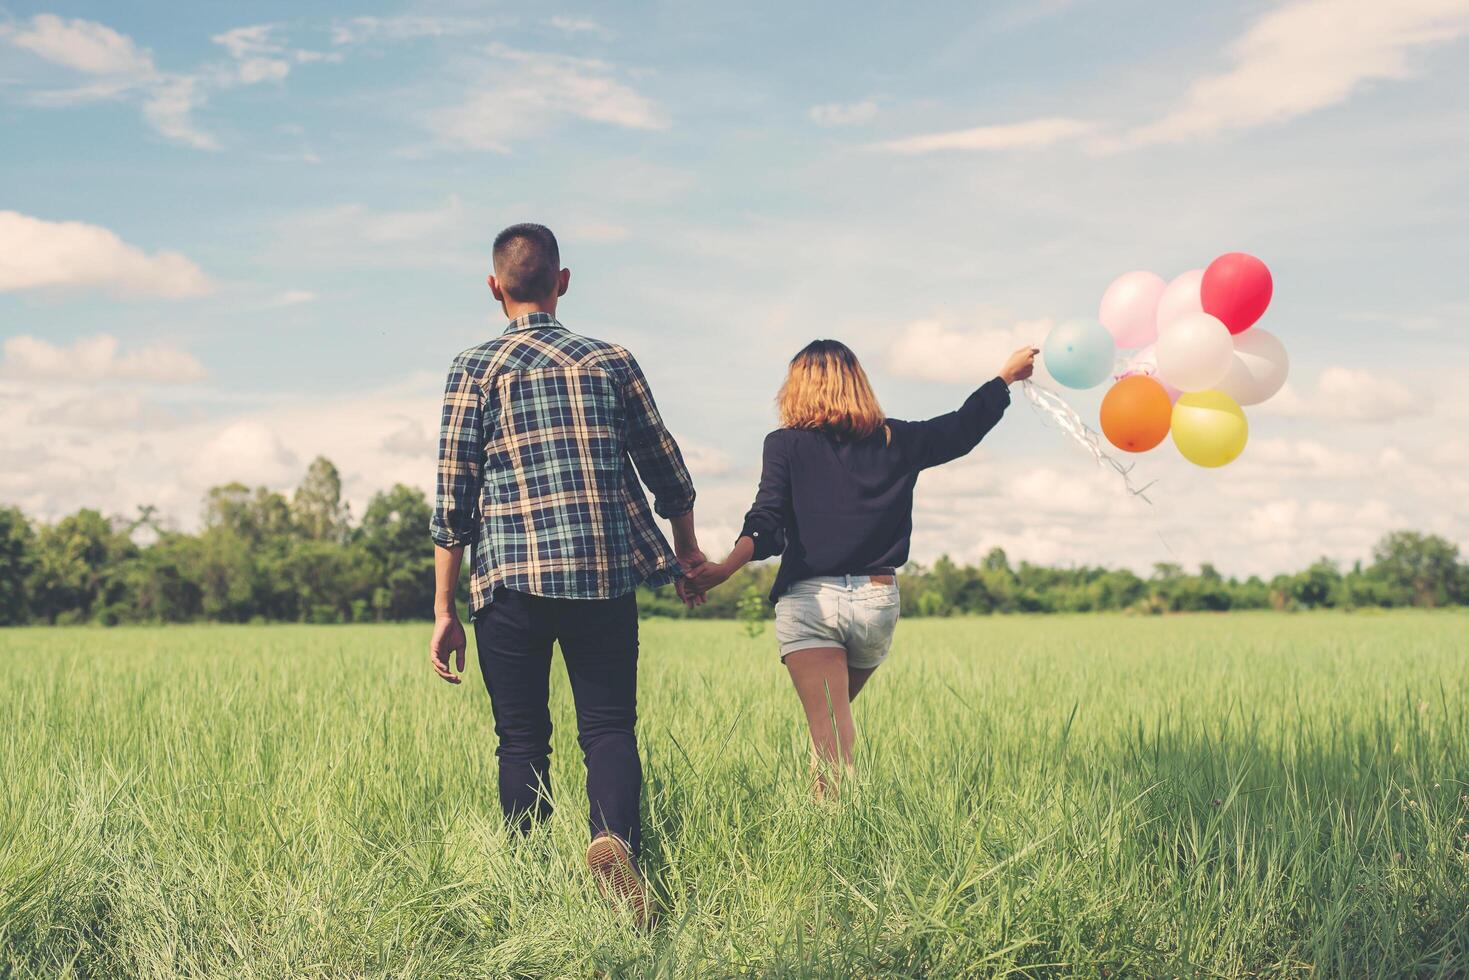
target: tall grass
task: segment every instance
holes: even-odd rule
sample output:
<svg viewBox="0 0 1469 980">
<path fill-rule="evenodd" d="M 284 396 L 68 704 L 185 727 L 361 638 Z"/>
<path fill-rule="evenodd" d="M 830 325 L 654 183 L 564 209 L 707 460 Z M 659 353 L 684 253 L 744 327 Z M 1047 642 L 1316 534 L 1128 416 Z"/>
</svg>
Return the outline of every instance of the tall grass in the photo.
<svg viewBox="0 0 1469 980">
<path fill-rule="evenodd" d="M 640 730 L 645 766 L 645 860 L 661 913 L 655 928 L 637 934 L 598 900 L 582 866 L 585 799 L 568 689 L 559 664 L 554 674 L 556 817 L 527 839 L 509 837 L 499 823 L 489 705 L 476 673 L 454 689 L 430 675 L 424 627 L 225 627 L 0 631 L 0 975 L 28 976 L 925 976 L 1461 976 L 1469 974 L 1469 615 L 1400 613 L 1386 615 L 1004 618 L 904 622 L 894 654 L 856 704 L 863 747 L 858 776 L 835 803 L 810 803 L 801 715 L 768 635 L 751 641 L 733 623 L 644 623 Z"/>
</svg>

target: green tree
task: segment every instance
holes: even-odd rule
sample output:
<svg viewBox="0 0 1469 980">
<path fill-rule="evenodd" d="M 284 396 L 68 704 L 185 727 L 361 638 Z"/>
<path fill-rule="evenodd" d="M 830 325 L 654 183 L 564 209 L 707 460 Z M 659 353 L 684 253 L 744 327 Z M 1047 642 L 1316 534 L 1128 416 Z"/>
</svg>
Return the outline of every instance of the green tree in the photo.
<svg viewBox="0 0 1469 980">
<path fill-rule="evenodd" d="M 372 605 L 378 618 L 393 620 L 422 619 L 432 616 L 434 585 L 434 548 L 427 531 L 433 509 L 422 491 L 398 483 L 388 492 L 375 494 L 367 506 L 357 537 L 375 565 L 377 587 L 373 590 Z"/>
<path fill-rule="evenodd" d="M 1110 609 L 1127 609 L 1137 604 L 1144 596 L 1146 586 L 1142 579 L 1128 569 L 1106 571 L 1096 580 L 1099 608 Z"/>
<path fill-rule="evenodd" d="M 151 546 L 142 549 L 121 569 L 132 605 L 123 618 L 151 622 L 187 622 L 203 616 L 203 551 L 201 538 L 192 535 L 163 531 Z"/>
<path fill-rule="evenodd" d="M 364 548 L 329 541 L 303 540 L 294 543 L 281 564 L 282 577 L 294 594 L 294 606 L 297 617 L 309 622 L 330 623 L 351 621 L 368 608 L 376 580 L 375 570 Z"/>
<path fill-rule="evenodd" d="M 1010 573 L 1011 569 L 1006 552 L 1002 548 L 996 547 L 990 550 L 981 561 L 981 569 L 985 571 Z"/>
<path fill-rule="evenodd" d="M 1372 573 L 1404 597 L 1405 601 L 1417 606 L 1432 607 L 1445 604 L 1457 588 L 1459 573 L 1458 547 L 1440 536 L 1410 531 L 1395 531 L 1384 536 L 1374 548 Z"/>
<path fill-rule="evenodd" d="M 1341 573 L 1334 562 L 1323 557 L 1307 569 L 1291 578 L 1289 590 L 1292 599 L 1301 606 L 1308 608 L 1324 608 L 1338 604 L 1342 582 Z"/>
<path fill-rule="evenodd" d="M 253 546 L 270 541 L 280 541 L 292 533 L 291 507 L 282 495 L 261 486 L 253 490 L 238 482 L 233 483 L 215 487 L 207 491 L 204 512 L 204 523 L 206 530 L 220 530 L 232 534 Z"/>
<path fill-rule="evenodd" d="M 36 536 L 31 524 L 18 508 L 4 506 L 0 511 L 0 625 L 14 625 L 26 622 L 30 616 L 29 583 L 34 571 Z"/>
<path fill-rule="evenodd" d="M 118 573 L 122 562 L 136 555 L 137 547 L 96 510 L 84 509 L 52 525 L 43 527 L 37 536 L 31 592 L 34 613 L 47 622 L 81 622 L 95 617 L 104 622 L 116 621 L 120 610 L 125 608 L 125 581 Z"/>
<path fill-rule="evenodd" d="M 201 612 L 205 619 L 230 622 L 245 622 L 255 618 L 291 620 L 297 618 L 293 592 L 280 574 L 281 553 L 278 546 L 272 545 L 268 554 L 264 543 L 252 543 L 251 539 L 227 526 L 207 528 L 200 537 L 194 567 L 194 580 L 199 588 Z"/>
<path fill-rule="evenodd" d="M 350 526 L 350 513 L 341 498 L 342 487 L 340 475 L 336 467 L 324 457 L 317 457 L 310 465 L 291 502 L 291 517 L 300 534 L 311 540 L 345 542 Z"/>
</svg>

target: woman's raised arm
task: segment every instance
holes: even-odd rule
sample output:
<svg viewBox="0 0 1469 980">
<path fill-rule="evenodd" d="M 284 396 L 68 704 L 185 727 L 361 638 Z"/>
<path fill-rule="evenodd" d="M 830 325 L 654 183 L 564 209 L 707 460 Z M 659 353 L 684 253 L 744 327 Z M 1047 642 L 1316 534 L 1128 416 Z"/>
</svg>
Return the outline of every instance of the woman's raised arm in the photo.
<svg viewBox="0 0 1469 980">
<path fill-rule="evenodd" d="M 1029 378 L 1033 372 L 1035 354 L 1039 352 L 1037 348 L 1027 346 L 1016 351 L 1008 359 L 998 375 L 975 390 L 958 410 L 930 419 L 911 423 L 919 436 L 919 466 L 925 468 L 945 463 L 969 453 L 997 423 L 1010 403 L 1008 386 L 1015 381 Z"/>
</svg>

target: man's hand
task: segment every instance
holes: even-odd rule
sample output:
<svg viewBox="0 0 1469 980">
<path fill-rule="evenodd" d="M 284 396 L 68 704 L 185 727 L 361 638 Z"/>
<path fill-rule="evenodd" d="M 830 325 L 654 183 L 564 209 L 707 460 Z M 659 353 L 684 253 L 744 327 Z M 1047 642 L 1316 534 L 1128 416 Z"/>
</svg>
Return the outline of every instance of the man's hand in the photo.
<svg viewBox="0 0 1469 980">
<path fill-rule="evenodd" d="M 1039 352 L 1038 348 L 1027 346 L 1019 349 L 1010 355 L 1000 372 L 999 376 L 1008 386 L 1018 380 L 1028 379 L 1032 376 L 1034 368 L 1034 358 Z"/>
<path fill-rule="evenodd" d="M 688 574 L 707 563 L 707 557 L 697 545 L 695 542 L 684 549 L 676 548 L 675 553 L 684 574 Z"/>
<path fill-rule="evenodd" d="M 676 580 L 675 587 L 679 598 L 687 608 L 691 609 L 704 604 L 707 600 L 703 592 L 695 589 L 690 583 L 689 579 L 686 577 Z"/>
<path fill-rule="evenodd" d="M 704 563 L 708 559 L 699 547 L 695 530 L 693 510 L 687 513 L 670 519 L 673 536 L 673 548 L 682 570 L 686 574 L 694 568 Z"/>
<path fill-rule="evenodd" d="M 465 632 L 456 614 L 437 616 L 430 645 L 431 663 L 435 672 L 444 680 L 458 685 L 463 679 L 454 672 L 464 673 L 467 642 Z M 450 653 L 457 653 L 454 669 L 450 667 Z"/>
</svg>

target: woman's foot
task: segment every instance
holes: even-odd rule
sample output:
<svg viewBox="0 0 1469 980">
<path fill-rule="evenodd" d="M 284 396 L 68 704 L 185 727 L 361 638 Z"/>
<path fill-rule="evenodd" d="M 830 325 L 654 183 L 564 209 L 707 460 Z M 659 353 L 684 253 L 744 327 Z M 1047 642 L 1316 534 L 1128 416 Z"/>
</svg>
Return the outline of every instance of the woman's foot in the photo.
<svg viewBox="0 0 1469 980">
<path fill-rule="evenodd" d="M 647 894 L 641 875 L 627 845 L 616 835 L 605 833 L 593 839 L 586 852 L 586 861 L 603 895 L 616 902 L 626 905 L 632 912 L 638 927 L 646 926 L 648 919 Z"/>
</svg>

